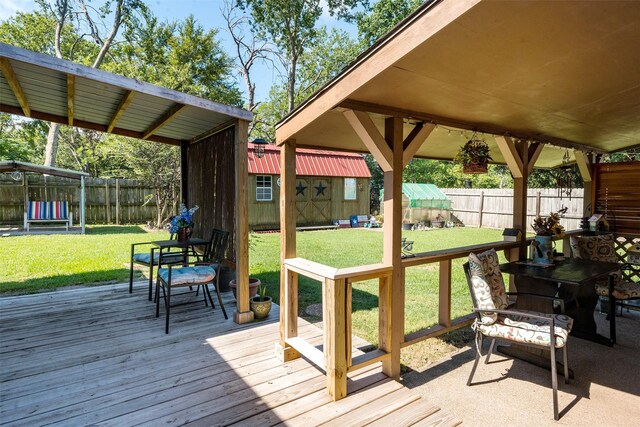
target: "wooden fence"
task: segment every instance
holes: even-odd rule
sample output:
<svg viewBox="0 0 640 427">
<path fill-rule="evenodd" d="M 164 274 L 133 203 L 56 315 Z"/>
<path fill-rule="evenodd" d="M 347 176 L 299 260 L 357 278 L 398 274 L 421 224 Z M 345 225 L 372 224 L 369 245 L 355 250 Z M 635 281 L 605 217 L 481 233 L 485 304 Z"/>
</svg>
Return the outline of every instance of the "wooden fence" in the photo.
<svg viewBox="0 0 640 427">
<path fill-rule="evenodd" d="M 452 201 L 452 213 L 466 225 L 471 226 L 502 229 L 512 227 L 513 203 L 513 189 L 479 189 L 451 188 L 449 189 L 441 189 Z M 528 189 L 527 216 L 528 231 L 533 232 L 530 225 L 537 214 L 544 216 L 556 211 L 564 207 L 568 207 L 568 211 L 560 222 L 567 230 L 580 229 L 580 221 L 583 216 L 583 189 L 574 189 L 571 198 L 565 196 L 561 198 L 556 189 Z"/>
<path fill-rule="evenodd" d="M 85 178 L 85 218 L 87 224 L 138 224 L 153 220 L 156 213 L 156 203 L 153 189 L 138 180 Z M 74 224 L 79 224 L 80 181 L 67 178 L 26 174 L 28 199 L 35 201 L 69 201 L 73 215 Z M 0 225 L 19 225 L 23 224 L 24 208 L 24 189 L 22 180 L 15 181 L 7 174 L 0 174 Z"/>
</svg>

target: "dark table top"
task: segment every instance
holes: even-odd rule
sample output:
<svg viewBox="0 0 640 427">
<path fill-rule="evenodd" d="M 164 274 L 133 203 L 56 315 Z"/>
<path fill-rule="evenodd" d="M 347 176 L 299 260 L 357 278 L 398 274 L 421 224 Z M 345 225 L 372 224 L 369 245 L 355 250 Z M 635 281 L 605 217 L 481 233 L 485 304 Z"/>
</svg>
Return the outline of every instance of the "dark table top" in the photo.
<svg viewBox="0 0 640 427">
<path fill-rule="evenodd" d="M 204 239 L 198 238 L 191 238 L 185 241 L 171 240 L 153 241 L 152 243 L 156 246 L 162 249 L 171 248 L 186 248 L 191 246 L 195 246 L 208 245 L 209 241 Z"/>
<path fill-rule="evenodd" d="M 589 282 L 600 277 L 605 276 L 621 268 L 621 264 L 615 263 L 583 260 L 579 259 L 569 259 L 555 263 L 550 266 L 540 265 L 518 261 L 499 265 L 501 272 L 543 280 L 574 284 L 581 284 Z"/>
</svg>

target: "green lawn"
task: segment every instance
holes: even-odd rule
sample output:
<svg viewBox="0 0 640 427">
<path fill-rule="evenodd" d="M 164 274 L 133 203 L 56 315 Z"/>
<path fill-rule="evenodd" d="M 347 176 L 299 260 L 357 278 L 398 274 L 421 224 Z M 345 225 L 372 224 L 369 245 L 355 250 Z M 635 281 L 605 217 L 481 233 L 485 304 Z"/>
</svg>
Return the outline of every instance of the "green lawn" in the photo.
<svg viewBox="0 0 640 427">
<path fill-rule="evenodd" d="M 85 235 L 12 236 L 0 238 L 0 255 L 4 263 L 0 280 L 0 293 L 34 293 L 66 286 L 111 283 L 128 281 L 130 248 L 131 243 L 162 239 L 169 235 L 165 232 L 148 232 L 139 226 L 89 226 Z M 347 267 L 381 262 L 383 233 L 379 230 L 357 229 L 341 229 L 297 233 L 297 256 L 335 267 Z M 438 272 L 436 264 L 406 269 L 405 333 L 409 333 L 429 327 L 437 323 L 438 303 Z M 469 228 L 453 228 L 428 231 L 404 231 L 403 236 L 415 242 L 413 252 L 422 252 L 502 240 L 500 230 Z M 267 285 L 269 294 L 279 301 L 279 253 L 280 235 L 276 233 L 250 235 L 250 273 Z M 353 333 L 377 345 L 378 299 L 378 281 L 355 283 L 353 290 Z M 430 340 L 426 347 L 421 344 L 408 347 L 411 351 L 403 351 L 403 363 L 419 367 L 432 357 L 432 347 L 445 346 L 442 351 L 435 350 L 435 357 L 452 350 L 451 343 L 457 346 L 461 334 L 454 334 L 439 340 Z M 452 318 L 467 315 L 472 307 L 461 265 L 463 259 L 452 262 Z M 299 285 L 299 298 L 300 314 L 313 321 L 321 319 L 304 315 L 308 305 L 322 303 L 320 283 L 303 277 Z M 136 278 L 142 274 L 136 270 Z M 412 358 L 419 360 L 411 364 Z M 468 339 L 468 333 L 462 339 Z"/>
</svg>

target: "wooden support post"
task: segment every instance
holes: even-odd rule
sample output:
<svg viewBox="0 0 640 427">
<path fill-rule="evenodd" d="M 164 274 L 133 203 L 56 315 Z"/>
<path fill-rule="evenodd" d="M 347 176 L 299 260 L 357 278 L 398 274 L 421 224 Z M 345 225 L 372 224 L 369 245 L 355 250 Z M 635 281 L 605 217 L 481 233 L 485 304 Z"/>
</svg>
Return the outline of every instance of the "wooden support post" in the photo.
<svg viewBox="0 0 640 427">
<path fill-rule="evenodd" d="M 281 247 L 280 298 L 281 303 L 280 318 L 280 341 L 276 345 L 276 356 L 284 362 L 300 357 L 299 353 L 284 342 L 289 338 L 296 337 L 298 330 L 297 322 L 298 314 L 298 275 L 294 273 L 288 273 L 284 265 L 284 260 L 296 257 L 296 214 L 295 189 L 296 171 L 295 167 L 296 159 L 295 155 L 296 145 L 294 140 L 288 140 L 281 146 L 280 157 L 281 174 L 280 179 L 280 199 Z"/>
<path fill-rule="evenodd" d="M 119 179 L 115 178 L 115 220 L 117 225 L 120 225 L 120 188 Z"/>
<path fill-rule="evenodd" d="M 444 260 L 439 262 L 439 324 L 446 327 L 451 326 L 451 260 Z"/>
<path fill-rule="evenodd" d="M 336 280 L 326 279 L 323 288 L 324 298 L 324 353 L 327 387 L 328 394 L 335 401 L 345 397 L 347 393 L 347 379 L 346 322 L 346 286 L 345 279 L 338 279 Z"/>
<path fill-rule="evenodd" d="M 390 322 L 389 335 L 383 341 L 387 347 L 383 349 L 390 354 L 390 358 L 383 362 L 383 372 L 391 378 L 398 379 L 400 374 L 400 348 L 404 338 L 404 279 L 402 263 L 401 241 L 402 227 L 402 181 L 403 159 L 403 140 L 402 117 L 392 117 L 385 120 L 385 139 L 392 152 L 391 161 L 392 170 L 384 172 L 384 216 L 383 259 L 385 264 L 392 266 L 391 287 L 390 299 L 388 305 Z"/>
<path fill-rule="evenodd" d="M 484 197 L 484 191 L 481 191 L 480 195 L 479 212 L 479 223 L 478 228 L 482 228 L 483 221 L 483 217 Z"/>
<path fill-rule="evenodd" d="M 391 283 L 391 276 L 385 276 L 380 278 L 379 279 L 379 329 L 379 348 L 388 352 L 391 348 L 391 343 L 388 341 L 391 336 Z"/>
<path fill-rule="evenodd" d="M 181 141 L 180 152 L 181 150 L 181 184 L 180 188 L 181 194 L 181 200 L 186 206 L 190 206 L 189 199 L 189 193 L 188 189 L 189 183 L 188 178 L 189 166 L 188 161 L 189 141 Z"/>
<path fill-rule="evenodd" d="M 105 181 L 105 200 L 106 218 L 106 222 L 107 224 L 111 223 L 110 201 L 110 199 L 109 184 L 108 179 L 106 180 Z"/>
<path fill-rule="evenodd" d="M 586 153 L 576 150 L 574 154 L 583 182 L 584 191 L 583 196 L 583 216 L 591 216 L 595 211 L 593 205 L 594 198 L 593 195 L 593 165 Z"/>
<path fill-rule="evenodd" d="M 244 120 L 238 120 L 236 125 L 234 142 L 235 162 L 235 232 L 236 254 L 236 272 L 237 294 L 236 312 L 234 314 L 234 321 L 240 324 L 247 323 L 253 320 L 253 313 L 249 307 L 249 255 L 248 238 L 249 234 L 248 219 L 248 122 Z"/>
</svg>

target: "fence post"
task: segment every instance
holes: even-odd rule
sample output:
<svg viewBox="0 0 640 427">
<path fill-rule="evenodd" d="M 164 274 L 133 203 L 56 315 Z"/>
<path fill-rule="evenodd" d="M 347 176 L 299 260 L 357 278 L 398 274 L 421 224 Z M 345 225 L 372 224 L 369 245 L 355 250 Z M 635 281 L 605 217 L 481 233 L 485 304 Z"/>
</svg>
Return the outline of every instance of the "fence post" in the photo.
<svg viewBox="0 0 640 427">
<path fill-rule="evenodd" d="M 484 191 L 481 191 L 480 196 L 479 216 L 479 224 L 478 228 L 482 228 L 483 219 L 483 215 L 484 197 Z"/>
<path fill-rule="evenodd" d="M 115 217 L 116 225 L 120 225 L 120 187 L 119 180 L 117 177 L 115 180 Z"/>
<path fill-rule="evenodd" d="M 111 221 L 110 214 L 110 206 L 109 189 L 109 185 L 108 180 L 109 179 L 105 180 L 105 197 L 106 217 L 106 222 L 108 225 Z"/>
<path fill-rule="evenodd" d="M 538 190 L 536 194 L 536 207 L 535 209 L 536 217 L 540 215 L 541 199 L 541 192 Z"/>
</svg>

